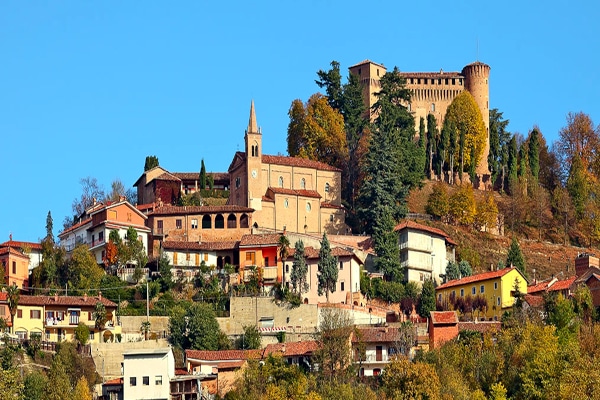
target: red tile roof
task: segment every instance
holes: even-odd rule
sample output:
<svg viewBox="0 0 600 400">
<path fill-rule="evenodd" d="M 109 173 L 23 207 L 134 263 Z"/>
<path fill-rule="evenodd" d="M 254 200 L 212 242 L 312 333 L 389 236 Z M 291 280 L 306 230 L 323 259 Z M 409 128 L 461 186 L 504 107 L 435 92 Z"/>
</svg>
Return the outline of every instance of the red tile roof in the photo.
<svg viewBox="0 0 600 400">
<path fill-rule="evenodd" d="M 97 302 L 101 302 L 106 307 L 111 307 L 116 308 L 117 304 L 103 297 L 102 298 L 91 296 L 56 296 L 44 296 L 40 295 L 36 296 L 29 296 L 21 295 L 19 301 L 19 305 L 40 306 L 50 306 L 54 305 L 71 306 L 81 306 L 94 307 Z"/>
<path fill-rule="evenodd" d="M 164 173 L 154 178 L 154 180 L 171 181 L 176 182 L 180 182 L 181 180 L 181 179 L 175 176 L 170 173 Z"/>
<path fill-rule="evenodd" d="M 252 213 L 255 209 L 236 205 L 224 205 L 220 206 L 165 206 L 156 208 L 148 215 L 185 215 L 198 214 L 221 213 L 230 213 L 241 212 Z"/>
<path fill-rule="evenodd" d="M 123 378 L 116 378 L 114 379 L 108 380 L 103 383 L 103 385 L 122 385 L 123 383 Z"/>
<path fill-rule="evenodd" d="M 289 195 L 292 196 L 297 196 L 315 198 L 321 198 L 321 195 L 317 191 L 311 190 L 300 190 L 272 187 L 270 187 L 267 189 L 275 194 Z"/>
<path fill-rule="evenodd" d="M 456 244 L 445 232 L 440 229 L 421 224 L 415 222 L 410 220 L 406 220 L 395 226 L 394 231 L 400 231 L 404 229 L 409 229 L 418 230 L 434 234 L 443 237 L 447 242 L 451 244 L 456 245 Z"/>
<path fill-rule="evenodd" d="M 337 168 L 321 162 L 298 157 L 281 156 L 267 155 L 262 155 L 262 163 L 279 165 L 299 167 L 309 168 L 313 168 L 318 170 L 335 171 L 342 171 Z"/>
<path fill-rule="evenodd" d="M 454 324 L 458 323 L 458 319 L 456 311 L 433 311 L 429 313 L 431 318 L 431 323 L 435 325 L 438 324 Z"/>
<path fill-rule="evenodd" d="M 162 244 L 163 249 L 168 250 L 222 250 L 237 249 L 239 246 L 239 241 L 230 241 L 208 242 L 194 242 L 172 241 L 164 241 Z"/>
<path fill-rule="evenodd" d="M 240 247 L 245 246 L 254 246 L 277 245 L 282 234 L 275 233 L 277 234 L 251 234 L 243 235 L 240 242 Z"/>
<path fill-rule="evenodd" d="M 384 68 L 386 67 L 382 64 L 377 63 L 372 61 L 368 59 L 366 59 L 362 61 L 349 67 L 350 68 L 351 68 L 362 65 L 369 63 L 371 63 L 382 67 Z"/>
<path fill-rule="evenodd" d="M 171 174 L 176 177 L 180 179 L 189 181 L 194 180 L 199 180 L 199 172 L 172 172 Z M 212 176 L 215 182 L 222 181 L 229 181 L 230 177 L 229 178 L 229 173 L 225 172 L 207 172 L 207 176 Z"/>
<path fill-rule="evenodd" d="M 565 290 L 571 287 L 577 277 L 573 276 L 567 279 L 558 281 L 549 287 L 548 291 L 556 291 Z"/>
<path fill-rule="evenodd" d="M 536 295 L 526 294 L 524 297 L 525 302 L 529 304 L 531 307 L 538 308 L 543 307 L 544 303 L 544 299 L 542 296 Z"/>
<path fill-rule="evenodd" d="M 336 205 L 329 202 L 321 202 L 321 208 L 341 209 L 343 209 L 344 208 L 340 205 Z"/>
<path fill-rule="evenodd" d="M 269 344 L 264 350 L 263 354 L 263 358 L 269 355 L 274 354 L 279 354 L 285 357 L 300 356 L 308 356 L 318 349 L 318 341 L 301 341 L 299 342 L 293 342 L 279 343 Z"/>
<path fill-rule="evenodd" d="M 10 247 L 22 249 L 26 247 L 30 248 L 31 249 L 41 250 L 43 248 L 42 247 L 41 243 L 34 242 L 30 242 L 16 241 L 11 240 L 0 244 L 0 247 Z"/>
<path fill-rule="evenodd" d="M 262 350 L 219 350 L 215 351 L 201 350 L 186 350 L 185 355 L 186 359 L 193 359 L 205 361 L 230 361 L 237 360 L 260 359 L 262 355 Z"/>
<path fill-rule="evenodd" d="M 11 247 L 8 247 L 4 248 L 0 248 L 0 255 L 12 254 L 13 255 L 20 257 L 29 259 L 29 256 L 25 254 L 19 250 L 15 248 Z"/>
<path fill-rule="evenodd" d="M 367 328 L 357 328 L 355 333 L 352 336 L 352 342 L 355 343 L 363 342 L 364 343 L 385 343 L 394 342 L 399 339 L 398 327 L 369 327 Z"/>
<path fill-rule="evenodd" d="M 67 229 L 66 229 L 59 233 L 59 238 L 60 238 L 64 237 L 67 233 L 71 232 L 89 223 L 91 224 L 92 220 L 93 219 L 90 218 L 83 220 Z"/>
<path fill-rule="evenodd" d="M 354 256 L 354 253 L 343 248 L 339 247 L 332 247 L 331 252 L 332 256 L 341 257 L 350 256 Z M 319 250 L 311 246 L 308 246 L 304 248 L 305 254 L 306 259 L 319 259 Z M 293 258 L 295 251 L 295 247 L 290 247 L 288 250 L 288 259 Z"/>
<path fill-rule="evenodd" d="M 498 278 L 503 276 L 513 270 L 518 270 L 514 268 L 505 268 L 495 271 L 487 272 L 474 275 L 460 279 L 452 280 L 448 282 L 437 287 L 436 290 L 438 290 L 476 282 L 480 282 L 486 280 Z"/>
<path fill-rule="evenodd" d="M 189 374 L 187 370 L 184 368 L 175 368 L 175 375 L 180 376 L 187 375 Z"/>
<path fill-rule="evenodd" d="M 480 321 L 476 322 L 466 321 L 464 322 L 458 322 L 459 332 L 466 330 L 477 331 L 483 333 L 490 333 L 497 332 L 501 330 L 501 321 Z"/>
<path fill-rule="evenodd" d="M 572 286 L 575 281 L 577 277 L 573 276 L 567 279 L 558 281 L 554 279 L 547 281 L 541 282 L 535 285 L 528 286 L 527 293 L 531 294 L 538 293 L 544 291 L 549 291 L 547 292 L 565 290 Z"/>
</svg>

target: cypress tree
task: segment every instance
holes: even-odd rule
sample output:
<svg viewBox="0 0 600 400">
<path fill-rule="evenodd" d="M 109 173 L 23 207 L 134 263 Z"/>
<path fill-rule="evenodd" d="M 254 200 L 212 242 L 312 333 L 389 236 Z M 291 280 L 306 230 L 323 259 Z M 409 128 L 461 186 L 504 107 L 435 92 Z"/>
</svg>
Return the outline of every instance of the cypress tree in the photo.
<svg viewBox="0 0 600 400">
<path fill-rule="evenodd" d="M 335 293 L 339 270 L 338 269 L 338 258 L 332 255 L 331 251 L 331 247 L 326 234 L 324 232 L 319 253 L 318 272 L 317 271 L 318 285 L 318 294 L 320 295 L 325 294 L 327 302 L 329 302 L 329 293 Z"/>
<path fill-rule="evenodd" d="M 201 161 L 201 168 L 199 178 L 199 182 L 200 190 L 205 190 L 206 188 L 207 182 L 207 178 L 205 164 L 203 158 Z"/>
<path fill-rule="evenodd" d="M 508 253 L 506 263 L 506 267 L 510 267 L 511 265 L 516 268 L 526 277 L 526 265 L 525 260 L 516 237 L 513 236 L 511 244 Z"/>
<path fill-rule="evenodd" d="M 539 174 L 540 166 L 539 162 L 540 144 L 540 135 L 537 128 L 534 128 L 530 134 L 529 143 L 529 149 L 528 155 L 531 174 L 536 181 L 537 182 L 539 178 Z"/>
</svg>

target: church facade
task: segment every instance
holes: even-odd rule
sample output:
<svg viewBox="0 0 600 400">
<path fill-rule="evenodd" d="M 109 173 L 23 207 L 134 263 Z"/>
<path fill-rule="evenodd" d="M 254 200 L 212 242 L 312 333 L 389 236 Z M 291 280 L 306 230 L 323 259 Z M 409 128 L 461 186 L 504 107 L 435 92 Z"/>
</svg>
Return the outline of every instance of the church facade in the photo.
<svg viewBox="0 0 600 400">
<path fill-rule="evenodd" d="M 257 124 L 254 106 L 252 101 L 248 126 L 245 135 L 245 152 L 236 152 L 228 170 L 230 178 L 230 193 L 228 204 L 246 207 L 254 209 L 253 220 L 253 227 L 269 230 L 297 232 L 311 234 L 342 234 L 347 232 L 341 194 L 341 170 L 321 162 L 295 157 L 265 155 L 262 151 L 262 134 Z"/>
</svg>

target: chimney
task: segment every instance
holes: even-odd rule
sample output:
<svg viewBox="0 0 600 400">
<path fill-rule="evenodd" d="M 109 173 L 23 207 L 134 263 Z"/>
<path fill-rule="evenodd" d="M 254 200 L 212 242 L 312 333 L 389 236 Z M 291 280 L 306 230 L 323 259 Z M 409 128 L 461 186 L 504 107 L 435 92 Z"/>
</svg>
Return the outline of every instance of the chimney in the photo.
<svg viewBox="0 0 600 400">
<path fill-rule="evenodd" d="M 58 302 L 58 295 L 56 292 L 54 296 L 54 301 L 57 302 Z"/>
<path fill-rule="evenodd" d="M 98 295 L 99 300 L 102 300 L 102 292 L 100 291 L 99 290 Z"/>
<path fill-rule="evenodd" d="M 88 297 L 87 293 L 88 292 L 84 293 L 84 301 L 88 302 L 87 301 Z"/>
</svg>

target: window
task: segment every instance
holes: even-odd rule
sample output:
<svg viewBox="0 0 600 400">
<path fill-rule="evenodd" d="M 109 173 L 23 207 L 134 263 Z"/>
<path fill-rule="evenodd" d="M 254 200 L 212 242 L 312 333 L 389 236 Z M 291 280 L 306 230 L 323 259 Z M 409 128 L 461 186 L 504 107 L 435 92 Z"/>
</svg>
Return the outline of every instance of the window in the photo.
<svg viewBox="0 0 600 400">
<path fill-rule="evenodd" d="M 464 297 L 464 289 L 460 289 L 460 296 L 463 297 Z"/>
<path fill-rule="evenodd" d="M 285 266 L 285 272 L 288 273 L 289 273 L 289 266 L 287 263 Z"/>
<path fill-rule="evenodd" d="M 306 211 L 309 212 L 311 211 L 311 206 L 310 202 L 307 202 L 306 205 Z"/>
<path fill-rule="evenodd" d="M 2 316 L 6 315 L 6 308 L 4 307 L 0 307 L 0 316 Z"/>
<path fill-rule="evenodd" d="M 500 297 L 497 297 L 497 305 L 500 306 L 501 305 L 501 301 Z"/>
<path fill-rule="evenodd" d="M 177 252 L 174 252 L 173 255 L 173 265 L 178 265 L 178 256 Z"/>
<path fill-rule="evenodd" d="M 269 257 L 265 257 L 264 260 L 264 266 L 267 267 L 269 266 Z"/>
<path fill-rule="evenodd" d="M 246 255 L 246 261 L 248 265 L 255 265 L 255 252 L 247 252 Z"/>
<path fill-rule="evenodd" d="M 196 253 L 195 256 L 195 266 L 199 266 L 200 264 L 200 254 Z"/>
<path fill-rule="evenodd" d="M 176 219 L 176 229 L 182 229 L 182 220 L 180 219 Z"/>
<path fill-rule="evenodd" d="M 343 262 L 340 261 L 340 264 L 339 269 L 342 270 L 343 270 Z"/>
<path fill-rule="evenodd" d="M 15 274 L 16 274 L 17 271 L 15 270 L 17 269 L 16 266 L 16 261 L 13 261 L 12 264 L 12 273 Z"/>
<path fill-rule="evenodd" d="M 155 377 L 155 385 L 162 385 L 162 375 L 158 375 L 156 376 Z"/>
<path fill-rule="evenodd" d="M 217 214 L 215 218 L 215 229 L 224 229 L 225 224 L 224 220 L 225 222 L 224 216 L 220 214 Z"/>
<path fill-rule="evenodd" d="M 39 310 L 30 310 L 30 319 L 41 319 L 41 311 Z"/>
<path fill-rule="evenodd" d="M 186 261 L 190 261 L 190 255 L 191 257 L 190 253 L 186 253 Z"/>
<path fill-rule="evenodd" d="M 289 202 L 287 198 L 285 199 L 284 200 L 284 207 L 287 208 L 289 207 Z"/>
<path fill-rule="evenodd" d="M 71 325 L 78 325 L 79 323 L 79 311 L 72 310 L 74 311 L 70 311 L 70 313 L 69 318 L 70 316 L 69 323 Z"/>
<path fill-rule="evenodd" d="M 236 177 L 235 182 L 235 187 L 238 188 L 241 186 L 241 181 L 240 177 Z"/>
<path fill-rule="evenodd" d="M 143 384 L 144 386 L 148 386 L 149 384 L 149 376 L 143 376 Z"/>
<path fill-rule="evenodd" d="M 279 183 L 279 187 L 281 187 L 282 188 L 284 184 L 284 181 L 282 176 L 279 176 L 278 183 Z"/>
<path fill-rule="evenodd" d="M 22 311 L 21 309 L 17 309 L 17 318 L 22 318 Z"/>
<path fill-rule="evenodd" d="M 474 285 L 472 288 L 472 294 L 475 295 L 476 293 L 476 288 Z"/>
<path fill-rule="evenodd" d="M 204 215 L 202 219 L 202 229 L 211 229 L 212 225 L 212 223 L 210 215 Z"/>
<path fill-rule="evenodd" d="M 494 290 L 497 290 L 498 288 L 498 283 L 496 282 L 494 282 Z"/>
<path fill-rule="evenodd" d="M 484 289 L 485 289 L 484 285 L 481 285 L 480 288 L 480 293 L 484 293 Z"/>
<path fill-rule="evenodd" d="M 328 193 L 329 193 L 330 189 L 330 184 L 327 182 L 325 185 L 325 192 Z"/>
<path fill-rule="evenodd" d="M 373 370 L 373 376 L 379 376 L 381 373 L 381 369 L 377 368 L 376 368 L 374 369 Z"/>
<path fill-rule="evenodd" d="M 191 222 L 191 229 L 197 229 L 198 227 L 198 220 L 196 219 L 192 219 Z"/>
<path fill-rule="evenodd" d="M 442 300 L 442 294 L 440 294 L 442 293 L 438 294 L 438 302 L 440 302 L 441 304 Z"/>
<path fill-rule="evenodd" d="M 340 282 L 340 291 L 342 291 L 342 293 L 345 289 L 345 282 L 341 281 L 343 282 Z"/>
<path fill-rule="evenodd" d="M 104 240 L 104 232 L 102 231 L 100 232 L 99 232 L 98 236 L 98 240 L 99 242 L 103 242 Z"/>
<path fill-rule="evenodd" d="M 305 178 L 302 178 L 300 182 L 300 185 L 301 189 L 305 189 L 306 187 L 306 182 Z"/>
<path fill-rule="evenodd" d="M 95 336 L 95 335 L 94 331 L 90 330 L 89 336 L 89 340 L 92 341 L 94 340 Z"/>
<path fill-rule="evenodd" d="M 137 382 L 136 377 L 130 377 L 130 386 L 136 386 Z"/>
<path fill-rule="evenodd" d="M 376 346 L 376 361 L 383 361 L 383 357 L 382 353 L 383 347 L 381 346 Z"/>
<path fill-rule="evenodd" d="M 45 330 L 45 338 L 48 342 L 50 339 L 50 330 Z"/>
<path fill-rule="evenodd" d="M 431 106 L 431 111 L 434 112 L 435 112 L 435 103 L 432 103 Z"/>
<path fill-rule="evenodd" d="M 208 253 L 204 253 L 203 255 L 203 259 L 204 261 L 208 261 Z"/>
<path fill-rule="evenodd" d="M 157 220 L 157 232 L 158 234 L 162 234 L 163 232 L 163 221 L 161 220 Z"/>
<path fill-rule="evenodd" d="M 329 217 L 329 221 L 332 222 L 334 221 L 334 216 L 332 213 Z"/>
</svg>

